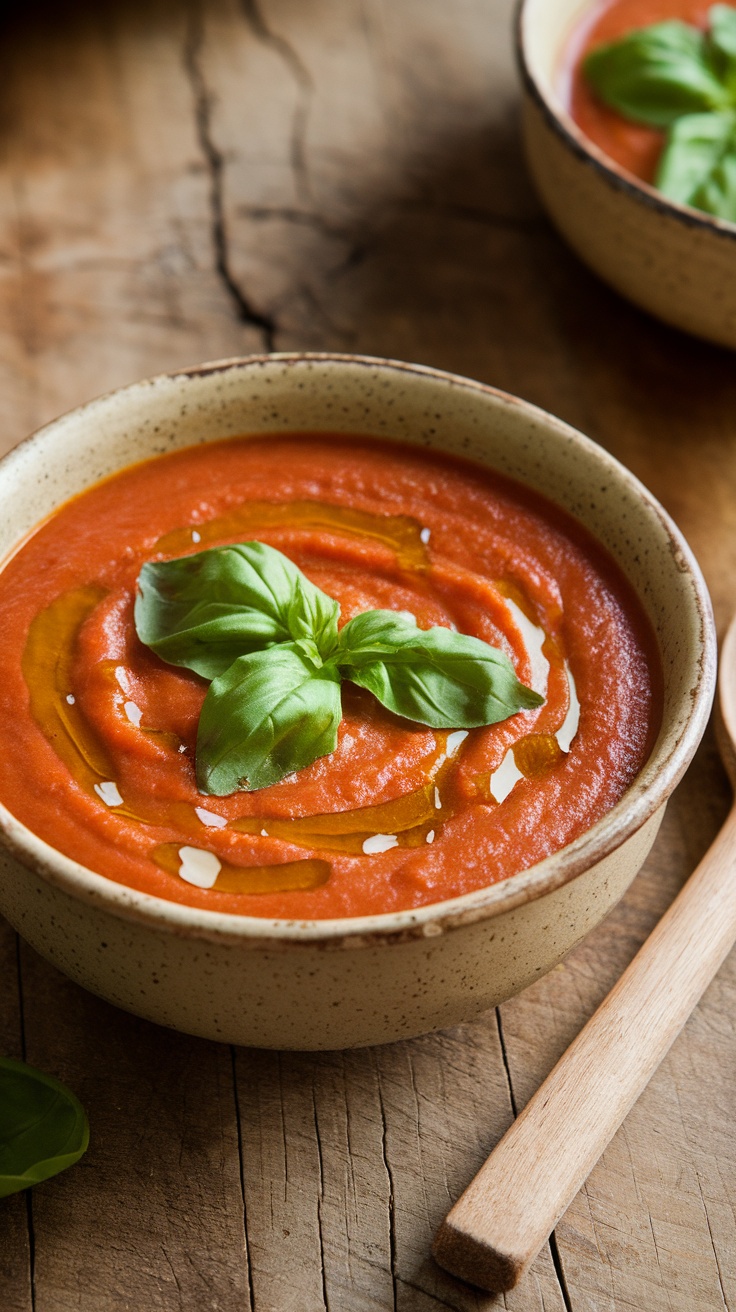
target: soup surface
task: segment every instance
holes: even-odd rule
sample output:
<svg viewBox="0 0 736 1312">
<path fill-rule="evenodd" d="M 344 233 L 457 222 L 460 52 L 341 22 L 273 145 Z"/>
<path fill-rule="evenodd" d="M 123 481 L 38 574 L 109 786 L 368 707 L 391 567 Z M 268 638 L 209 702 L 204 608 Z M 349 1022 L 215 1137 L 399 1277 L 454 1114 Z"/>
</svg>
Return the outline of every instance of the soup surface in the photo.
<svg viewBox="0 0 736 1312">
<path fill-rule="evenodd" d="M 582 67 L 585 57 L 593 47 L 618 39 L 634 30 L 671 19 L 677 19 L 703 29 L 707 28 L 707 16 L 714 0 L 611 0 L 603 0 L 590 7 L 576 26 L 565 48 L 560 66 L 558 91 L 565 106 L 582 131 L 613 161 L 641 180 L 652 184 L 665 141 L 664 132 L 634 123 L 604 104 L 598 99 L 585 78 Z"/>
<path fill-rule="evenodd" d="M 33 533 L 0 573 L 0 704 L 7 731 L 0 761 L 0 801 L 41 838 L 93 870 L 143 892 L 210 910 L 287 919 L 346 917 L 416 907 L 484 887 L 529 866 L 577 837 L 620 798 L 650 752 L 660 717 L 660 671 L 652 632 L 634 593 L 608 555 L 579 525 L 544 499 L 475 464 L 380 440 L 296 434 L 228 440 L 185 449 L 126 469 L 69 502 Z M 255 539 L 280 549 L 341 606 L 341 623 L 371 608 L 409 612 L 423 629 L 440 624 L 480 638 L 507 652 L 520 679 L 545 697 L 544 705 L 489 727 L 455 732 L 429 729 L 388 712 L 366 691 L 345 682 L 337 751 L 267 788 L 220 797 L 199 794 L 193 770 L 197 723 L 208 684 L 197 675 L 165 663 L 140 643 L 132 621 L 137 575 L 147 560 L 174 558 L 214 545 Z"/>
</svg>

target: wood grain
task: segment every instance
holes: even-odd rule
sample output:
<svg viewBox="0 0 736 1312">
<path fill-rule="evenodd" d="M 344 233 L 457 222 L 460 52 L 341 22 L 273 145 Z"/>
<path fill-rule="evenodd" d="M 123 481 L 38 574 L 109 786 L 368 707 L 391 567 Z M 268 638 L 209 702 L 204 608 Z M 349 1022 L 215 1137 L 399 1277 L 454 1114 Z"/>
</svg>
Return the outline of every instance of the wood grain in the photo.
<svg viewBox="0 0 736 1312">
<path fill-rule="evenodd" d="M 78 1167 L 60 1177 L 53 1187 L 40 1187 L 31 1194 L 34 1242 L 34 1309 L 38 1312 L 71 1312 L 81 1307 L 113 1311 L 206 1308 L 213 1286 L 223 1307 L 246 1306 L 248 1280 L 231 1057 L 228 1048 L 178 1036 L 121 1013 L 66 980 L 32 953 L 23 949 L 24 1009 L 27 1057 L 32 1064 L 55 1073 L 72 1087 L 87 1108 L 91 1129 L 90 1148 Z"/>
<path fill-rule="evenodd" d="M 538 210 L 520 158 L 509 0 L 154 0 L 36 3 L 0 20 L 0 441 L 3 449 L 57 412 L 134 378 L 208 358 L 273 347 L 372 351 L 458 370 L 524 395 L 583 428 L 632 466 L 674 513 L 703 561 L 723 625 L 736 572 L 736 373 L 733 356 L 690 342 L 644 317 L 598 284 L 562 246 Z M 736 971 L 730 958 L 656 1077 L 564 1218 L 556 1239 L 515 1292 L 495 1301 L 445 1276 L 429 1259 L 429 1241 L 441 1217 L 617 977 L 704 851 L 724 814 L 728 791 L 709 742 L 676 795 L 646 870 L 614 914 L 554 973 L 494 1014 L 456 1031 L 368 1053 L 286 1057 L 238 1051 L 234 1066 L 227 1050 L 153 1029 L 89 998 L 24 949 L 21 973 L 28 1058 L 66 1078 L 89 1105 L 93 1139 L 86 1162 L 32 1195 L 33 1280 L 24 1200 L 0 1204 L 0 1306 L 14 1312 L 178 1312 L 182 1309 L 330 1312 L 429 1312 L 507 1307 L 516 1312 L 693 1312 L 736 1307 L 736 1151 L 733 1147 Z M 22 1029 L 12 934 L 0 954 L 3 1042 L 17 1052 Z"/>
<path fill-rule="evenodd" d="M 444 1211 L 466 1176 L 511 1121 L 511 1106 L 494 1014 L 483 1021 L 444 1034 L 375 1050 L 318 1055 L 239 1052 L 237 1066 L 242 1129 L 247 1232 L 254 1306 L 294 1312 L 318 1312 L 334 1307 L 369 1312 L 395 1307 L 425 1309 L 444 1307 L 469 1312 L 496 1306 L 496 1301 L 458 1283 L 439 1269 L 430 1258 L 431 1238 Z M 508 1308 L 563 1310 L 564 1305 L 548 1253 L 537 1262 L 522 1302 L 509 1301 Z"/>
</svg>

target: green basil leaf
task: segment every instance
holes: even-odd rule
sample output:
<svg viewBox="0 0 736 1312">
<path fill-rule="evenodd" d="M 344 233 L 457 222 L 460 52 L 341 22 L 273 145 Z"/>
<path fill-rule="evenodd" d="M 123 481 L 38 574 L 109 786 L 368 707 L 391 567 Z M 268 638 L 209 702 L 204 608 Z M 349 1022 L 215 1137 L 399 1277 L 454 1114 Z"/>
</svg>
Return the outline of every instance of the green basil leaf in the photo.
<svg viewBox="0 0 736 1312">
<path fill-rule="evenodd" d="M 422 630 L 393 611 L 372 611 L 357 616 L 343 628 L 334 659 L 348 679 L 371 691 L 386 708 L 406 718 L 437 728 L 455 729 L 494 724 L 520 711 L 540 706 L 544 699 L 519 681 L 507 656 L 479 639 L 441 627 Z"/>
<path fill-rule="evenodd" d="M 709 42 L 712 62 L 722 80 L 730 90 L 732 98 L 736 98 L 736 10 L 727 4 L 719 4 L 711 7 L 708 13 L 709 31 Z"/>
<path fill-rule="evenodd" d="M 201 792 L 222 797 L 238 790 L 251 791 L 274 784 L 285 776 L 334 751 L 342 714 L 339 672 L 334 665 L 318 665 L 305 650 L 306 643 L 290 643 L 242 656 L 210 686 L 201 712 L 196 753 L 197 782 Z"/>
<path fill-rule="evenodd" d="M 89 1128 L 85 1112 L 75 1095 L 57 1080 L 19 1061 L 0 1059 L 0 1198 L 27 1188 L 53 1176 L 75 1163 L 88 1148 Z"/>
<path fill-rule="evenodd" d="M 689 205 L 729 221 L 736 221 L 736 113 L 690 115 L 680 118 L 670 131 L 667 144 L 658 169 L 656 184 L 663 194 L 677 202 Z"/>
<path fill-rule="evenodd" d="M 727 108 L 731 102 L 729 91 L 719 78 L 706 36 L 698 29 L 676 19 L 633 31 L 621 39 L 602 45 L 589 53 L 584 62 L 584 74 L 601 100 L 630 119 L 658 128 L 668 128 L 680 115 Z"/>
<path fill-rule="evenodd" d="M 335 750 L 341 714 L 340 682 L 343 675 L 373 692 L 385 706 L 404 717 L 440 728 L 467 728 L 494 723 L 524 709 L 540 705 L 543 699 L 520 683 L 507 657 L 481 640 L 438 627 L 425 632 L 394 611 L 372 611 L 356 617 L 338 634 L 339 604 L 308 581 L 287 556 L 257 541 L 208 550 L 172 561 L 146 564 L 141 571 L 134 618 L 140 639 L 166 661 L 184 666 L 212 681 L 201 712 L 196 755 L 197 783 L 202 793 L 219 796 L 266 787 Z"/>
<path fill-rule="evenodd" d="M 255 541 L 206 550 L 183 558 L 145 564 L 139 576 L 139 592 L 135 607 L 135 624 L 140 639 L 165 661 L 188 668 L 210 680 L 224 673 L 238 657 L 252 651 L 260 651 L 276 643 L 312 639 L 325 657 L 336 643 L 339 604 L 313 585 L 284 554 L 265 544 Z"/>
<path fill-rule="evenodd" d="M 690 203 L 696 208 L 732 223 L 736 223 L 736 154 L 733 148 L 729 153 L 725 154 L 709 176 L 694 193 Z"/>
</svg>

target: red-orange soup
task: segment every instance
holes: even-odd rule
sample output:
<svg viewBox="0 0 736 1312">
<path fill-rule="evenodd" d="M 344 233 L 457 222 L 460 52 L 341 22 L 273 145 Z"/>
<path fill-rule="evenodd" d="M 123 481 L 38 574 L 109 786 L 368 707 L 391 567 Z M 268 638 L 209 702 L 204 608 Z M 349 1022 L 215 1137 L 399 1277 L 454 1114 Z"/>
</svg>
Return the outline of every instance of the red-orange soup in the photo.
<svg viewBox="0 0 736 1312">
<path fill-rule="evenodd" d="M 652 184 L 665 141 L 665 133 L 630 121 L 600 101 L 586 80 L 581 66 L 591 48 L 622 37 L 632 31 L 675 18 L 705 30 L 707 26 L 707 14 L 715 0 L 704 3 L 700 0 L 602 0 L 590 7 L 572 33 L 564 52 L 559 75 L 559 89 L 564 104 L 579 127 L 611 160 L 639 179 Z"/>
<path fill-rule="evenodd" d="M 169 900 L 223 912 L 282 918 L 330 918 L 389 912 L 443 900 L 499 881 L 569 843 L 619 800 L 650 752 L 660 719 L 660 670 L 653 634 L 632 589 L 604 550 L 565 513 L 519 485 L 469 462 L 377 440 L 307 434 L 230 440 L 187 449 L 128 468 L 67 503 L 32 535 L 0 574 L 0 704 L 7 734 L 0 760 L 0 801 L 35 833 L 63 853 L 120 883 Z M 506 650 L 522 680 L 547 696 L 543 707 L 462 735 L 436 731 L 394 716 L 358 687 L 343 683 L 344 716 L 336 752 L 268 789 L 221 798 L 198 794 L 194 773 L 195 730 L 207 685 L 198 676 L 164 663 L 138 641 L 132 621 L 136 579 L 145 560 L 175 557 L 227 541 L 264 540 L 289 555 L 318 586 L 341 602 L 341 623 L 369 608 L 409 611 L 421 626 L 452 625 Z"/>
</svg>

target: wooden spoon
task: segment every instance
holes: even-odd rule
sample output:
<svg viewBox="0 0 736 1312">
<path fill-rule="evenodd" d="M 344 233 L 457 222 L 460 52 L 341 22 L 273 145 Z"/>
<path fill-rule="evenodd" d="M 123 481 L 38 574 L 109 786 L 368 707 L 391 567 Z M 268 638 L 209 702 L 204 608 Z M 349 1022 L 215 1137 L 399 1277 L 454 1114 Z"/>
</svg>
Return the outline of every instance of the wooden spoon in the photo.
<svg viewBox="0 0 736 1312">
<path fill-rule="evenodd" d="M 736 802 L 716 839 L 676 899 L 614 987 L 492 1153 L 443 1222 L 432 1249 L 438 1262 L 451 1273 L 492 1293 L 511 1289 L 526 1271 L 653 1074 L 736 940 Z M 719 681 L 719 711 L 716 718 L 719 747 L 732 786 L 736 792 L 736 617 L 722 645 Z"/>
</svg>

